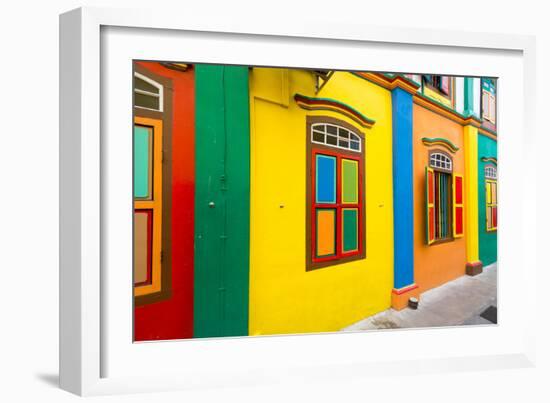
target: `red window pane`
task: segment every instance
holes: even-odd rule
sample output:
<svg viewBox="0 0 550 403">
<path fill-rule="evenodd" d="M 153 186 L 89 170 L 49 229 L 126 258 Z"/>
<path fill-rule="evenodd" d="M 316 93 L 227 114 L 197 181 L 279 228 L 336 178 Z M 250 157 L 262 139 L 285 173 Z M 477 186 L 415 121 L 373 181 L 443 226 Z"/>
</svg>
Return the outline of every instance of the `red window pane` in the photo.
<svg viewBox="0 0 550 403">
<path fill-rule="evenodd" d="M 455 231 L 457 235 L 463 233 L 463 208 L 461 207 L 456 207 L 455 214 Z"/>
</svg>

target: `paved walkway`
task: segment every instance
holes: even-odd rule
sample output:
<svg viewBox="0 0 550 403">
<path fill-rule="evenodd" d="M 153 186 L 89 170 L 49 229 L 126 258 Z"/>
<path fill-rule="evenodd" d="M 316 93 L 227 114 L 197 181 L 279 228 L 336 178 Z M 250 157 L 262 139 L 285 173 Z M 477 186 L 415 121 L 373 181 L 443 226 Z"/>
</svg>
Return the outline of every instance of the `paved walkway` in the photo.
<svg viewBox="0 0 550 403">
<path fill-rule="evenodd" d="M 417 310 L 406 308 L 400 311 L 389 309 L 380 313 L 362 320 L 341 330 L 350 331 L 397 328 L 439 327 L 446 326 L 492 324 L 489 321 L 479 316 L 490 305 L 497 306 L 497 263 L 484 268 L 482 273 L 472 277 L 467 275 L 421 294 L 419 306 Z"/>
</svg>

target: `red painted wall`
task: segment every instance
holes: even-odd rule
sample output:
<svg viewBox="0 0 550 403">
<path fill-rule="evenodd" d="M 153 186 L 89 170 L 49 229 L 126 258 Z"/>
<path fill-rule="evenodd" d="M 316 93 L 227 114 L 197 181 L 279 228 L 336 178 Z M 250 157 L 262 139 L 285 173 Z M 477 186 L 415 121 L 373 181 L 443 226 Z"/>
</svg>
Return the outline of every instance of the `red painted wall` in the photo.
<svg viewBox="0 0 550 403">
<path fill-rule="evenodd" d="M 193 299 L 194 239 L 194 196 L 195 164 L 195 114 L 194 73 L 193 66 L 184 72 L 172 70 L 154 62 L 135 62 L 153 73 L 173 79 L 172 120 L 172 223 L 172 297 L 168 300 L 141 306 L 135 308 L 135 341 L 191 338 L 193 334 Z"/>
</svg>

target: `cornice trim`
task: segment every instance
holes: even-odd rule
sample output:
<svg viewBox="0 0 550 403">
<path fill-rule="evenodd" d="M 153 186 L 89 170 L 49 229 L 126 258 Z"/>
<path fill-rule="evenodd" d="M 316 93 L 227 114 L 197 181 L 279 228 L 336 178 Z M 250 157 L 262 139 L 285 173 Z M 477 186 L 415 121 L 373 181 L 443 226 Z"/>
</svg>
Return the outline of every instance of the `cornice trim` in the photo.
<svg viewBox="0 0 550 403">
<path fill-rule="evenodd" d="M 497 140 L 497 133 L 491 130 L 484 127 L 480 127 L 478 130 L 479 133 L 483 135 L 492 139 Z"/>
<path fill-rule="evenodd" d="M 392 90 L 396 88 L 400 88 L 412 94 L 416 94 L 420 86 L 416 83 L 404 77 L 399 75 L 393 76 L 389 76 L 382 74 L 378 73 L 356 72 L 350 72 L 355 76 L 366 80 L 383 87 L 389 90 Z"/>
</svg>

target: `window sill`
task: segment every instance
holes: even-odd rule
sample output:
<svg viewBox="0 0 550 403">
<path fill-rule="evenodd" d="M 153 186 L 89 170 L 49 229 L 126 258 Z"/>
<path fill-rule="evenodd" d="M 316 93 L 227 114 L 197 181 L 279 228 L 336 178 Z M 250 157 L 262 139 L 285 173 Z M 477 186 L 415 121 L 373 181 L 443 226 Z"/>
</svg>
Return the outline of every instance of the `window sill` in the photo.
<svg viewBox="0 0 550 403">
<path fill-rule="evenodd" d="M 354 261 L 365 259 L 366 257 L 364 252 L 358 254 L 349 256 L 342 257 L 337 259 L 317 262 L 308 261 L 306 267 L 306 272 L 313 271 L 323 268 L 337 266 Z"/>
<path fill-rule="evenodd" d="M 451 242 L 455 240 L 455 238 L 454 237 L 450 237 L 448 238 L 440 239 L 436 240 L 429 245 L 427 246 L 432 246 L 442 244 Z"/>
</svg>

